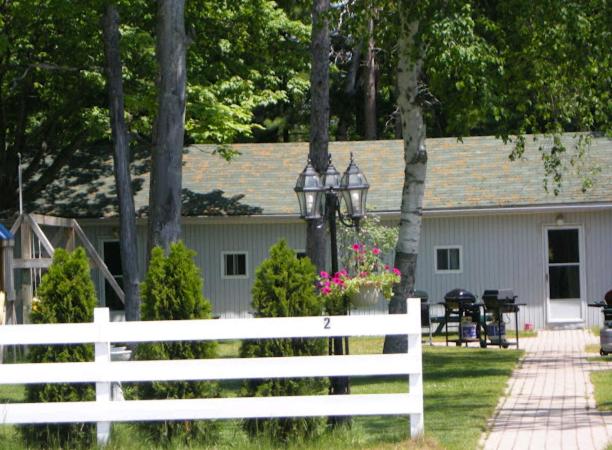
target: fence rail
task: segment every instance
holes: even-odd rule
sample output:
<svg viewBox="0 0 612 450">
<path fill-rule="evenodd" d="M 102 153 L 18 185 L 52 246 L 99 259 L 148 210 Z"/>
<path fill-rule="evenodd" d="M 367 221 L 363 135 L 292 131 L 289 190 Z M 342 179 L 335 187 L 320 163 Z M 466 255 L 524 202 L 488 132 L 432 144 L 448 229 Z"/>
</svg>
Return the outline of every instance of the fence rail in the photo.
<svg viewBox="0 0 612 450">
<path fill-rule="evenodd" d="M 423 433 L 423 404 L 420 305 L 420 299 L 408 299 L 408 313 L 399 315 L 308 317 L 293 318 L 134 322 L 110 323 L 108 308 L 95 308 L 94 323 L 4 326 L 0 327 L 0 344 L 5 345 L 25 345 L 95 343 L 95 362 L 78 363 L 7 364 L 0 367 L 0 384 L 59 383 L 96 383 L 96 402 L 29 403 L 0 405 L 0 424 L 13 424 L 63 422 L 98 422 L 98 442 L 103 444 L 108 440 L 111 421 L 127 421 L 321 416 L 360 415 L 409 415 L 411 437 Z M 114 342 L 143 342 L 195 340 L 248 339 L 386 335 L 389 334 L 408 335 L 408 354 L 293 357 L 270 358 L 110 362 L 110 344 Z M 373 375 L 409 375 L 409 393 L 335 396 L 320 395 L 310 396 L 171 400 L 141 400 L 113 402 L 111 396 L 111 383 L 148 381 L 347 376 L 368 376 Z"/>
</svg>

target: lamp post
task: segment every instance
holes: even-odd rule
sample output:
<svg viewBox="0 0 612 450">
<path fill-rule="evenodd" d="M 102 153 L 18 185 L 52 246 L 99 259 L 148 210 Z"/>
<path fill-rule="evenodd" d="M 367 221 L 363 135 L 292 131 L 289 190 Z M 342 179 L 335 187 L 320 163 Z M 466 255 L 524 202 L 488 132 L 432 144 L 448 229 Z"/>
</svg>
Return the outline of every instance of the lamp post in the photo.
<svg viewBox="0 0 612 450">
<path fill-rule="evenodd" d="M 320 227 L 324 226 L 326 219 L 329 227 L 331 250 L 331 274 L 338 273 L 338 254 L 336 230 L 336 218 L 346 227 L 359 228 L 359 222 L 365 215 L 366 198 L 369 187 L 365 176 L 354 162 L 352 152 L 350 162 L 342 177 L 333 165 L 330 156 L 326 171 L 321 175 L 316 172 L 309 159 L 305 168 L 299 176 L 294 189 L 297 195 L 300 208 L 300 216 L 307 221 L 320 221 Z M 331 381 L 330 394 L 347 394 L 349 390 L 348 377 L 334 377 Z M 342 337 L 333 338 L 333 351 L 330 340 L 330 354 L 343 355 L 349 352 L 347 337 L 344 341 L 344 350 Z M 340 206 L 343 199 L 346 207 L 346 214 L 342 213 Z M 348 301 L 344 306 L 344 314 L 348 314 Z M 335 423 L 340 423 L 343 419 L 336 418 Z"/>
</svg>

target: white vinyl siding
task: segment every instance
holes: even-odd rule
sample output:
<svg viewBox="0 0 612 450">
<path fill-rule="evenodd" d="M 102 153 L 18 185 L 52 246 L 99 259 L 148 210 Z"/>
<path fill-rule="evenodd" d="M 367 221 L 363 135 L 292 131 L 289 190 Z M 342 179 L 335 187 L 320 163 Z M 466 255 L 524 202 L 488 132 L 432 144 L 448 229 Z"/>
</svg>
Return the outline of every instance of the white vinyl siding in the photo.
<svg viewBox="0 0 612 450">
<path fill-rule="evenodd" d="M 512 288 L 520 303 L 526 303 L 519 312 L 519 327 L 528 322 L 540 329 L 546 326 L 546 297 L 543 261 L 544 247 L 542 227 L 555 224 L 557 212 L 468 216 L 424 217 L 416 273 L 416 288 L 429 293 L 429 302 L 434 304 L 442 301 L 445 293 L 455 288 L 465 288 L 480 298 L 485 289 Z M 196 252 L 195 259 L 204 280 L 203 294 L 212 302 L 214 314 L 223 317 L 248 317 L 251 311 L 251 291 L 256 269 L 268 255 L 269 247 L 284 238 L 293 249 L 305 249 L 305 223 L 296 223 L 256 224 L 183 224 L 182 235 L 185 244 Z M 581 225 L 584 231 L 585 290 L 581 294 L 586 302 L 602 300 L 606 292 L 612 288 L 612 209 L 588 212 L 563 212 L 566 226 Z M 443 243 L 450 243 L 462 246 L 462 274 L 436 274 L 433 248 Z M 219 259 L 222 251 L 234 252 L 248 251 L 249 278 L 226 280 L 222 278 L 222 269 Z M 113 224 L 83 226 L 91 241 L 101 246 L 97 249 L 102 254 L 101 239 L 112 239 Z M 142 281 L 145 272 L 146 226 L 138 224 L 139 261 Z M 600 326 L 604 320 L 599 308 L 586 308 L 586 326 Z M 94 270 L 99 293 L 103 290 L 104 284 L 100 275 Z M 387 311 L 387 302 L 381 302 L 373 311 Z M 394 218 L 386 223 L 398 223 Z"/>
</svg>

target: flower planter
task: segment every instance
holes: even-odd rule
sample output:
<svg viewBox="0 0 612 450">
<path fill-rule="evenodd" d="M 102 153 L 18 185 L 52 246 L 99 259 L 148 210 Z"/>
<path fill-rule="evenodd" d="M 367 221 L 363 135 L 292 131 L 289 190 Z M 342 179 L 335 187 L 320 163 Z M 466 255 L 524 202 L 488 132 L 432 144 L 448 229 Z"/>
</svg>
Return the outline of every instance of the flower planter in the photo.
<svg viewBox="0 0 612 450">
<path fill-rule="evenodd" d="M 380 298 L 381 290 L 377 286 L 371 285 L 363 285 L 359 287 L 359 291 L 350 297 L 351 304 L 356 307 L 367 307 L 372 306 L 377 304 Z"/>
</svg>

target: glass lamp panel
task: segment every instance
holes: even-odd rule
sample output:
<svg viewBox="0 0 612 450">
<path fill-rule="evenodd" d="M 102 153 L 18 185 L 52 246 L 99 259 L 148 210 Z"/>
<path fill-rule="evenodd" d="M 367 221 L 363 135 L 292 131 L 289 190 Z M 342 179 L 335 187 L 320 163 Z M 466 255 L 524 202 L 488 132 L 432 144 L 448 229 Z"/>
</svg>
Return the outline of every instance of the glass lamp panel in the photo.
<svg viewBox="0 0 612 450">
<path fill-rule="evenodd" d="M 354 191 L 349 191 L 351 200 L 353 213 L 352 215 L 355 216 L 362 215 L 361 205 L 362 191 L 360 190 L 352 190 Z"/>
<path fill-rule="evenodd" d="M 306 214 L 306 208 L 305 193 L 302 191 L 297 191 L 296 189 L 296 195 L 298 199 L 300 214 L 303 218 Z"/>
</svg>

